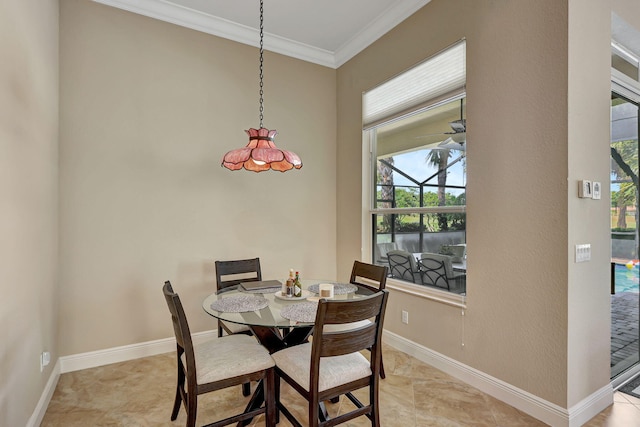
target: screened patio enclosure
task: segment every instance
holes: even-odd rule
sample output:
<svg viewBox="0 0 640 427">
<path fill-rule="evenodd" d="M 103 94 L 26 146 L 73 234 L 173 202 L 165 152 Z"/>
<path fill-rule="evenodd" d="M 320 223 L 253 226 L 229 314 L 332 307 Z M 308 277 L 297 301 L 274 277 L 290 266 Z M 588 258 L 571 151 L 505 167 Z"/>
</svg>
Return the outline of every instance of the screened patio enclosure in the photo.
<svg viewBox="0 0 640 427">
<path fill-rule="evenodd" d="M 376 145 L 375 186 L 375 198 L 372 222 L 373 226 L 373 258 L 376 263 L 385 264 L 387 250 L 400 249 L 412 253 L 430 252 L 435 253 L 446 253 L 449 245 L 466 244 L 466 133 L 464 115 L 464 98 L 451 101 L 401 121 L 377 128 L 374 133 Z"/>
</svg>

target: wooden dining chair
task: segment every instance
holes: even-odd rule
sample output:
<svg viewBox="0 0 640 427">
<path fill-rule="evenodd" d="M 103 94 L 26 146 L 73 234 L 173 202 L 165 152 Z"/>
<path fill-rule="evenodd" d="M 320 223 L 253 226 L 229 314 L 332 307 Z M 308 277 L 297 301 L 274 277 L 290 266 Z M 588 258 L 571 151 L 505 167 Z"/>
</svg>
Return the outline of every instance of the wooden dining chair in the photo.
<svg viewBox="0 0 640 427">
<path fill-rule="evenodd" d="M 388 268 L 384 266 L 375 265 L 361 262 L 356 260 L 353 265 L 350 279 L 350 283 L 359 285 L 363 285 L 372 288 L 376 288 L 380 290 L 385 289 L 388 272 Z M 383 361 L 381 357 L 380 371 L 380 375 L 382 379 L 386 378 Z"/>
<path fill-rule="evenodd" d="M 262 280 L 260 261 L 259 257 L 250 259 L 221 261 L 215 261 L 217 291 L 220 292 L 233 286 L 236 286 L 243 282 L 258 281 Z M 248 326 L 218 320 L 218 336 L 222 336 L 225 332 L 228 334 L 234 334 L 241 333 L 251 335 L 251 331 Z"/>
<path fill-rule="evenodd" d="M 388 297 L 388 290 L 382 290 L 365 297 L 347 300 L 333 300 L 321 299 L 318 304 L 312 342 L 290 347 L 272 354 L 276 364 L 276 392 L 277 416 L 280 412 L 295 426 L 302 426 L 281 401 L 280 380 L 286 380 L 308 403 L 308 427 L 336 425 L 364 415 L 370 419 L 372 426 L 380 426 L 379 407 L 379 376 L 381 357 L 381 340 L 384 316 Z M 342 414 L 332 419 L 320 420 L 320 403 L 345 394 L 357 408 L 352 411 Z M 361 327 L 329 332 L 325 326 L 357 322 L 373 318 L 374 320 Z M 368 386 L 369 403 L 365 404 L 355 397 L 351 392 Z M 369 360 L 359 352 L 366 349 L 372 350 Z"/>
<path fill-rule="evenodd" d="M 385 266 L 370 264 L 355 260 L 353 265 L 349 283 L 356 284 L 362 284 L 380 289 L 385 289 L 388 273 L 388 268 Z"/>
<path fill-rule="evenodd" d="M 250 259 L 219 261 L 215 261 L 216 281 L 217 291 L 222 293 L 226 289 L 236 286 L 243 282 L 258 281 L 262 280 L 260 261 L 259 257 Z M 222 336 L 225 332 L 230 335 L 237 334 L 253 335 L 251 329 L 246 325 L 223 321 L 218 318 L 218 337 Z M 251 392 L 250 389 L 250 382 L 243 385 L 242 392 L 244 396 L 249 396 Z"/>
<path fill-rule="evenodd" d="M 243 334 L 220 337 L 194 346 L 184 310 L 179 297 L 173 290 L 170 282 L 166 281 L 163 287 L 163 292 L 171 315 L 177 346 L 177 383 L 175 399 L 171 417 L 172 422 L 176 419 L 182 402 L 187 413 L 186 427 L 195 427 L 197 410 L 198 395 L 262 379 L 264 386 L 265 404 L 258 408 L 208 424 L 208 427 L 220 427 L 248 420 L 264 413 L 267 426 L 276 426 L 275 383 L 274 361 L 267 350 L 252 337 Z"/>
<path fill-rule="evenodd" d="M 360 262 L 356 260 L 353 265 L 349 283 L 363 286 L 373 292 L 377 292 L 377 291 L 385 288 L 388 272 L 387 266 L 382 266 Z M 328 325 L 327 330 L 332 331 L 343 330 L 352 327 L 359 327 L 369 321 L 367 320 L 354 324 Z M 383 379 L 384 377 L 384 369 L 381 367 L 381 373 Z"/>
</svg>

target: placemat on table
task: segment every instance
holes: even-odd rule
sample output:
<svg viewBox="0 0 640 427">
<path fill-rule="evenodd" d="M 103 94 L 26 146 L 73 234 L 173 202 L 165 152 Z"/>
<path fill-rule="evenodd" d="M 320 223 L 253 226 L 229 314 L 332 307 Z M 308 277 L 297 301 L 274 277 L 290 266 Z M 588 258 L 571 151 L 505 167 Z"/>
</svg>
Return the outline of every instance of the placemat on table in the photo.
<svg viewBox="0 0 640 427">
<path fill-rule="evenodd" d="M 345 295 L 357 291 L 358 287 L 352 284 L 336 283 L 326 282 L 334 285 L 334 295 Z M 308 287 L 308 290 L 316 294 L 320 293 L 319 292 L 319 284 L 313 284 Z"/>
<path fill-rule="evenodd" d="M 286 319 L 297 322 L 306 323 L 313 323 L 315 320 L 318 304 L 315 302 L 304 302 L 287 306 L 281 310 L 281 316 Z"/>
<path fill-rule="evenodd" d="M 211 303 L 211 309 L 221 312 L 233 312 L 237 313 L 255 311 L 267 307 L 269 303 L 266 298 L 252 295 L 236 295 L 232 296 L 221 298 Z"/>
</svg>

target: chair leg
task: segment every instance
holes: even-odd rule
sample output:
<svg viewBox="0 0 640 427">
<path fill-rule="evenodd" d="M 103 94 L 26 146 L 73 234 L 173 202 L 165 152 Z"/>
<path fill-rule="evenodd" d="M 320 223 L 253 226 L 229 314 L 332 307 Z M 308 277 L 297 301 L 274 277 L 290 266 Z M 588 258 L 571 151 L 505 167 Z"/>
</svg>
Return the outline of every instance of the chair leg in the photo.
<svg viewBox="0 0 640 427">
<path fill-rule="evenodd" d="M 184 389 L 185 380 L 185 376 L 182 364 L 180 360 L 180 352 L 178 349 L 177 362 L 177 379 L 176 394 L 173 408 L 171 416 L 171 421 L 175 421 L 178 415 L 181 403 L 182 403 L 182 392 Z M 185 409 L 186 407 L 186 401 L 185 403 Z"/>
<path fill-rule="evenodd" d="M 195 427 L 196 420 L 198 399 L 197 386 L 196 382 L 187 382 L 187 391 L 185 394 L 185 408 L 187 412 L 187 418 L 186 427 Z"/>
<path fill-rule="evenodd" d="M 245 383 L 243 384 L 242 385 L 242 393 L 244 397 L 247 397 L 251 395 L 250 383 Z M 218 337 L 222 337 L 224 335 L 224 331 L 221 320 L 218 320 Z"/>
<path fill-rule="evenodd" d="M 266 410 L 265 417 L 266 423 L 266 427 L 276 426 L 277 422 L 276 391 L 276 381 L 275 368 L 272 368 L 267 371 L 264 381 L 265 408 Z"/>
<path fill-rule="evenodd" d="M 242 395 L 246 397 L 250 395 L 251 393 L 250 383 L 245 383 L 243 384 L 242 385 Z"/>
<path fill-rule="evenodd" d="M 383 359 L 381 355 L 380 362 L 380 377 L 383 379 L 387 378 L 385 373 Z M 371 349 L 368 350 L 371 351 Z"/>
<path fill-rule="evenodd" d="M 187 402 L 186 406 L 188 407 L 186 427 L 195 427 L 197 410 L 197 396 L 195 392 L 191 392 L 187 397 Z"/>
<path fill-rule="evenodd" d="M 280 377 L 276 372 L 275 377 L 273 390 L 274 388 L 275 404 L 275 416 L 276 424 L 278 424 L 280 420 L 280 411 L 279 407 L 280 403 Z"/>
<path fill-rule="evenodd" d="M 379 399 L 379 381 L 374 379 L 374 384 L 370 385 L 370 393 L 371 415 L 371 423 L 372 427 L 380 427 Z"/>
<path fill-rule="evenodd" d="M 309 410 L 309 427 L 317 427 L 320 421 L 320 402 L 314 399 L 310 399 L 308 403 L 309 405 L 308 412 Z"/>
<path fill-rule="evenodd" d="M 180 392 L 180 388 L 179 385 L 176 389 L 176 394 L 173 408 L 171 416 L 171 421 L 175 421 L 179 412 L 180 406 L 182 401 Z"/>
</svg>

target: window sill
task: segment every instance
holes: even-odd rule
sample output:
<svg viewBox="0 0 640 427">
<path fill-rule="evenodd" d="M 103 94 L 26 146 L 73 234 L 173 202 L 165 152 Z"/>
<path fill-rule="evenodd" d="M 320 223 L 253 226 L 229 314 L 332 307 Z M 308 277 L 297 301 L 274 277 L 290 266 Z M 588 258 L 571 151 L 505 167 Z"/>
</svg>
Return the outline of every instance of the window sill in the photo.
<svg viewBox="0 0 640 427">
<path fill-rule="evenodd" d="M 387 278 L 386 287 L 403 293 L 430 300 L 436 302 L 460 308 L 466 309 L 466 295 L 462 295 L 440 290 L 418 285 L 392 278 Z"/>
</svg>

